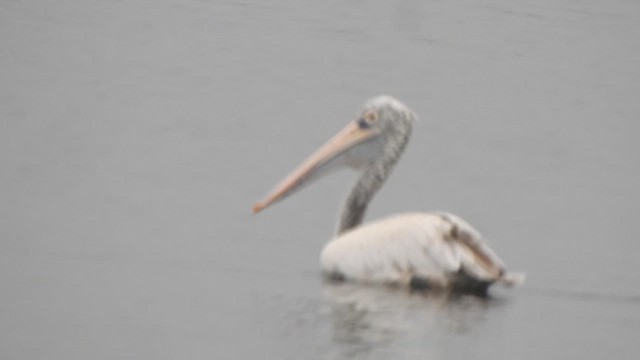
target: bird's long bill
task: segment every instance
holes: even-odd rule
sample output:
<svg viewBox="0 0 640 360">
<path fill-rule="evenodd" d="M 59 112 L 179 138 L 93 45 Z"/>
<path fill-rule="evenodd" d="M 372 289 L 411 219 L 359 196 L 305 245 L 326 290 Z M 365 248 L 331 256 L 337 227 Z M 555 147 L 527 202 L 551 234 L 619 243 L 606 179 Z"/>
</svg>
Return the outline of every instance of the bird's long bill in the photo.
<svg viewBox="0 0 640 360">
<path fill-rule="evenodd" d="M 379 130 L 368 128 L 360 128 L 356 122 L 352 122 L 320 148 L 314 153 L 286 178 L 269 194 L 264 199 L 253 206 L 253 212 L 256 213 L 289 195 L 302 186 L 316 179 L 339 165 L 355 165 L 351 163 L 359 161 L 350 154 L 350 150 L 355 148 L 379 136 L 380 134 Z"/>
</svg>

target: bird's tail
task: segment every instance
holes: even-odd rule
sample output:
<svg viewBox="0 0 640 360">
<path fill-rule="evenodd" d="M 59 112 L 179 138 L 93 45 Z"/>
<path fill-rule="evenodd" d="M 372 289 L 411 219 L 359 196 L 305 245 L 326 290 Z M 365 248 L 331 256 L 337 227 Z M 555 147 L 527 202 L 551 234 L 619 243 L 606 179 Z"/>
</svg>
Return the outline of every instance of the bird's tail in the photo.
<svg viewBox="0 0 640 360">
<path fill-rule="evenodd" d="M 524 283 L 524 282 L 526 278 L 526 274 L 525 273 L 515 272 L 505 272 L 497 281 L 497 282 L 506 287 L 512 287 L 519 286 Z"/>
</svg>

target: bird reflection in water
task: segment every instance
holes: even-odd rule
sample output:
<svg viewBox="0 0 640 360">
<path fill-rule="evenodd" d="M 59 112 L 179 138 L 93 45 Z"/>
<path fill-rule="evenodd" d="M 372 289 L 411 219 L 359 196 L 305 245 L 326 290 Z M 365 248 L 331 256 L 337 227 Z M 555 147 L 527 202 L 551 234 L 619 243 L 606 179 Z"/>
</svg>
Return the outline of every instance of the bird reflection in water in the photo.
<svg viewBox="0 0 640 360">
<path fill-rule="evenodd" d="M 470 333 L 486 319 L 487 312 L 502 306 L 504 299 L 440 292 L 408 292 L 385 286 L 363 286 L 352 283 L 342 283 L 326 282 L 322 288 L 328 308 L 331 330 L 332 349 L 341 353 L 332 355 L 338 358 L 372 358 L 395 358 L 406 344 L 416 341 L 420 342 L 433 341 L 451 334 Z M 437 347 L 429 350 L 435 353 L 439 351 Z"/>
</svg>

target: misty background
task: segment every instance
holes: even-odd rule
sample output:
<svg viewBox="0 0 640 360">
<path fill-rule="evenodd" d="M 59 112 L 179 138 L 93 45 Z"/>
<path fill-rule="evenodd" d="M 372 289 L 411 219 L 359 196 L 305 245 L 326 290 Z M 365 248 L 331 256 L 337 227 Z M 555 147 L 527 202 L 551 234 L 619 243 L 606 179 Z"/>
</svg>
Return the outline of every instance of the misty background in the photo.
<svg viewBox="0 0 640 360">
<path fill-rule="evenodd" d="M 632 1 L 342 1 L 62 1 L 0 1 L 0 356 L 4 359 L 337 359 L 600 358 L 633 359 L 640 330 L 640 241 L 640 141 L 640 3 Z M 398 212 L 444 210 L 458 214 L 478 228 L 511 269 L 528 273 L 526 285 L 514 290 L 492 289 L 493 299 L 449 299 L 378 288 L 323 283 L 317 257 L 332 235 L 340 204 L 355 176 L 347 170 L 328 177 L 259 215 L 251 216 L 251 206 L 317 147 L 351 120 L 364 100 L 379 94 L 393 95 L 415 110 L 420 117 L 405 156 L 369 209 L 367 220 Z"/>
</svg>

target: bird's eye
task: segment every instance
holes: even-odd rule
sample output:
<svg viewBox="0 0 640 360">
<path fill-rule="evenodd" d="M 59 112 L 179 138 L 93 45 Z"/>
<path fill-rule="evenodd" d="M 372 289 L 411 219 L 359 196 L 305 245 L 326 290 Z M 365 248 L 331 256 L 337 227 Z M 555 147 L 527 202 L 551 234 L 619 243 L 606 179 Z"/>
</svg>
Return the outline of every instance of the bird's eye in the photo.
<svg viewBox="0 0 640 360">
<path fill-rule="evenodd" d="M 376 112 L 371 110 L 365 113 L 362 117 L 358 119 L 358 125 L 362 128 L 367 128 L 369 127 L 378 120 L 378 116 Z"/>
<path fill-rule="evenodd" d="M 365 113 L 363 117 L 370 125 L 378 120 L 378 116 L 376 112 L 371 110 Z"/>
</svg>

